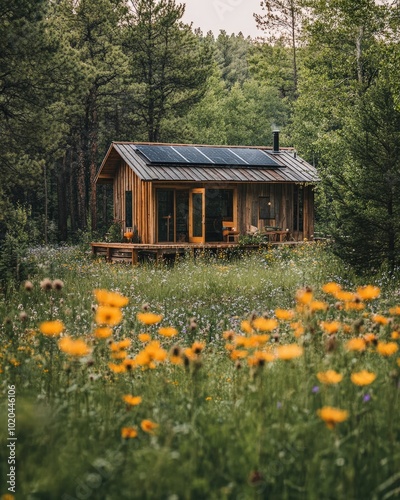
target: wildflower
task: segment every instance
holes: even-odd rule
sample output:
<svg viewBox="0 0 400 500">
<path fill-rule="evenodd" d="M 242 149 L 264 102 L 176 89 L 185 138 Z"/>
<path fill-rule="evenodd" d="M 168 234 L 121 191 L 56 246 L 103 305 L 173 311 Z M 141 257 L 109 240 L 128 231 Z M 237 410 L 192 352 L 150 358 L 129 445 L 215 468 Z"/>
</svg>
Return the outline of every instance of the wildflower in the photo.
<svg viewBox="0 0 400 500">
<path fill-rule="evenodd" d="M 312 391 L 313 394 L 315 394 L 319 392 L 319 386 L 313 386 Z"/>
<path fill-rule="evenodd" d="M 204 399 L 207 401 L 211 401 L 212 399 L 213 398 L 209 396 Z"/>
<path fill-rule="evenodd" d="M 391 338 L 394 340 L 398 340 L 400 337 L 400 332 L 396 331 L 393 331 L 391 334 Z"/>
<path fill-rule="evenodd" d="M 194 342 L 192 346 L 191 345 L 191 350 L 192 350 L 194 354 L 198 355 L 201 353 L 205 346 L 205 344 L 200 342 Z"/>
<path fill-rule="evenodd" d="M 400 306 L 395 306 L 397 307 L 393 307 L 389 309 L 389 313 L 392 315 L 400 315 Z"/>
<path fill-rule="evenodd" d="M 32 282 L 30 281 L 25 281 L 24 286 L 24 287 L 27 292 L 31 292 L 32 291 L 34 286 Z"/>
<path fill-rule="evenodd" d="M 146 325 L 151 325 L 156 324 L 162 321 L 163 317 L 162 315 L 158 315 L 153 313 L 147 312 L 141 313 L 143 312 L 139 312 L 138 314 L 137 312 L 137 320 L 142 323 Z"/>
<path fill-rule="evenodd" d="M 390 356 L 398 351 L 398 345 L 394 342 L 378 342 L 376 349 L 379 354 L 386 357 Z"/>
<path fill-rule="evenodd" d="M 325 284 L 322 287 L 323 292 L 334 295 L 341 290 L 341 285 L 338 284 L 334 282 L 329 282 Z"/>
<path fill-rule="evenodd" d="M 263 331 L 271 331 L 278 327 L 278 323 L 277 320 L 273 319 L 268 319 L 261 317 L 260 317 L 253 320 L 252 325 L 256 330 Z"/>
<path fill-rule="evenodd" d="M 63 281 L 59 279 L 55 279 L 52 283 L 52 288 L 57 291 L 61 291 L 63 289 L 64 285 Z"/>
<path fill-rule="evenodd" d="M 118 342 L 118 348 L 121 349 L 127 349 L 131 344 L 131 340 L 127 338 L 128 339 L 124 339 Z"/>
<path fill-rule="evenodd" d="M 124 395 L 123 398 L 124 402 L 128 404 L 129 405 L 134 406 L 138 405 L 142 402 L 142 398 L 140 396 Z"/>
<path fill-rule="evenodd" d="M 294 311 L 282 309 L 276 309 L 275 312 L 275 314 L 278 320 L 289 321 L 293 319 L 294 315 Z"/>
<path fill-rule="evenodd" d="M 136 361 L 133 359 L 129 358 L 125 358 L 122 363 L 125 368 L 130 371 L 131 370 L 136 366 Z"/>
<path fill-rule="evenodd" d="M 108 365 L 110 370 L 114 372 L 115 373 L 122 373 L 126 372 L 127 369 L 125 365 L 123 364 L 119 364 L 109 363 Z"/>
<path fill-rule="evenodd" d="M 345 304 L 345 310 L 355 310 L 360 311 L 364 309 L 365 308 L 365 304 L 358 299 L 357 301 L 357 299 L 353 301 L 347 301 Z"/>
<path fill-rule="evenodd" d="M 138 336 L 139 341 L 145 343 L 151 341 L 151 337 L 150 334 L 146 333 L 140 333 Z"/>
<path fill-rule="evenodd" d="M 368 394 L 365 394 L 363 398 L 363 402 L 369 402 L 371 399 L 371 395 L 367 393 Z"/>
<path fill-rule="evenodd" d="M 325 406 L 317 411 L 318 416 L 325 422 L 326 426 L 330 429 L 334 429 L 337 424 L 347 420 L 349 415 L 348 411 L 335 408 L 329 406 Z"/>
<path fill-rule="evenodd" d="M 377 337 L 375 334 L 371 333 L 366 333 L 363 338 L 367 344 L 377 344 Z"/>
<path fill-rule="evenodd" d="M 348 302 L 355 301 L 355 300 L 357 297 L 355 293 L 349 291 L 339 290 L 335 295 L 336 299 L 339 300 L 343 302 Z"/>
<path fill-rule="evenodd" d="M 328 385 L 332 385 L 337 384 L 341 382 L 343 378 L 343 375 L 333 370 L 329 370 L 325 372 L 319 372 L 317 375 L 318 380 L 322 383 Z"/>
<path fill-rule="evenodd" d="M 354 338 L 350 340 L 345 344 L 345 348 L 350 351 L 364 351 L 366 348 L 366 343 L 364 339 L 362 338 Z"/>
<path fill-rule="evenodd" d="M 150 433 L 154 433 L 154 431 L 159 425 L 155 423 L 150 420 L 146 419 L 143 419 L 141 423 L 141 429 L 145 432 Z"/>
<path fill-rule="evenodd" d="M 236 360 L 245 358 L 248 354 L 248 352 L 244 350 L 236 350 L 236 349 L 231 351 L 231 355 L 230 356 L 232 360 Z"/>
<path fill-rule="evenodd" d="M 291 327 L 294 331 L 294 335 L 297 339 L 298 338 L 303 335 L 304 335 L 305 331 L 305 329 L 301 322 L 295 322 L 290 324 Z"/>
<path fill-rule="evenodd" d="M 112 334 L 113 332 L 111 328 L 109 327 L 99 327 L 94 331 L 94 335 L 96 338 L 103 339 L 109 338 Z"/>
<path fill-rule="evenodd" d="M 252 334 L 254 331 L 249 321 L 245 320 L 241 322 L 241 330 L 246 333 L 248 334 Z"/>
<path fill-rule="evenodd" d="M 362 300 L 372 300 L 378 298 L 380 294 L 380 289 L 377 287 L 370 285 L 366 285 L 368 286 L 360 287 L 357 289 L 357 293 Z"/>
<path fill-rule="evenodd" d="M 42 323 L 41 323 L 39 328 L 42 333 L 47 336 L 57 336 L 61 334 L 61 333 L 64 329 L 64 325 L 61 321 L 57 320 L 53 320 L 55 321 L 46 321 Z"/>
<path fill-rule="evenodd" d="M 371 317 L 372 321 L 378 324 L 383 325 L 387 325 L 389 322 L 388 318 L 384 317 L 383 315 L 376 314 Z"/>
<path fill-rule="evenodd" d="M 304 349 L 300 346 L 296 344 L 288 344 L 286 345 L 282 345 L 277 347 L 275 353 L 276 351 L 276 356 L 278 359 L 285 360 L 289 360 L 297 358 L 302 356 L 304 351 Z"/>
<path fill-rule="evenodd" d="M 308 288 L 302 290 L 298 290 L 296 294 L 296 299 L 299 304 L 306 305 L 310 304 L 313 299 L 313 295 L 312 291 Z"/>
<path fill-rule="evenodd" d="M 119 324 L 122 319 L 122 311 L 118 308 L 105 305 L 101 305 L 96 309 L 95 321 L 97 324 L 114 326 Z"/>
<path fill-rule="evenodd" d="M 235 336 L 235 332 L 233 331 L 224 331 L 223 333 L 223 337 L 225 340 L 229 340 L 229 341 L 233 340 L 234 336 Z"/>
<path fill-rule="evenodd" d="M 128 354 L 126 351 L 118 351 L 120 352 L 115 352 L 111 355 L 112 359 L 118 360 L 122 360 L 127 358 Z"/>
<path fill-rule="evenodd" d="M 351 381 L 356 385 L 363 386 L 371 384 L 376 378 L 376 374 L 372 372 L 369 372 L 365 370 L 361 370 L 363 371 L 352 373 L 351 376 Z"/>
<path fill-rule="evenodd" d="M 176 328 L 170 327 L 162 327 L 158 329 L 158 333 L 163 336 L 166 337 L 170 337 L 174 336 L 178 334 L 178 330 Z"/>
<path fill-rule="evenodd" d="M 321 325 L 322 329 L 329 335 L 337 333 L 340 327 L 341 327 L 341 323 L 337 321 L 328 322 L 324 321 L 320 323 L 322 324 Z"/>
<path fill-rule="evenodd" d="M 136 429 L 133 427 L 123 427 L 121 430 L 121 436 L 123 439 L 127 439 L 136 438 L 138 434 Z"/>
<path fill-rule="evenodd" d="M 180 347 L 177 345 L 176 345 L 172 347 L 169 354 L 170 355 L 169 359 L 171 363 L 176 365 L 184 363 L 183 362 L 182 355 L 182 351 Z"/>
<path fill-rule="evenodd" d="M 113 307 L 120 308 L 125 307 L 129 302 L 129 298 L 128 298 L 117 292 L 114 292 L 103 289 L 97 289 L 93 291 L 96 299 L 100 305 Z"/>
<path fill-rule="evenodd" d="M 48 291 L 52 290 L 52 282 L 49 278 L 45 278 L 40 282 L 40 286 L 44 291 Z"/>
<path fill-rule="evenodd" d="M 67 354 L 73 356 L 79 357 L 88 355 L 91 351 L 89 347 L 84 340 L 80 339 L 75 340 L 70 337 L 64 337 L 59 340 L 58 344 L 60 349 Z"/>
<path fill-rule="evenodd" d="M 266 362 L 270 362 L 274 361 L 275 358 L 273 354 L 269 352 L 261 351 L 255 351 L 253 355 L 247 359 L 248 363 L 249 366 L 253 366 L 254 367 L 259 366 L 263 366 Z"/>
<path fill-rule="evenodd" d="M 311 312 L 322 311 L 326 310 L 328 308 L 328 304 L 326 302 L 320 301 L 311 301 L 311 304 L 310 302 L 309 306 Z"/>
</svg>

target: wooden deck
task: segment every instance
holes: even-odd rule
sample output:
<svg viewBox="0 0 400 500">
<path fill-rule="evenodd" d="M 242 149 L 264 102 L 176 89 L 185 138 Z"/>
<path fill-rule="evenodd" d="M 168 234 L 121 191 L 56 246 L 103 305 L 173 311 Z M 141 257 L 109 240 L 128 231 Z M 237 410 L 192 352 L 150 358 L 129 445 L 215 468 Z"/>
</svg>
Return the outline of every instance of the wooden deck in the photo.
<svg viewBox="0 0 400 500">
<path fill-rule="evenodd" d="M 235 242 L 229 242 L 207 243 L 202 244 L 194 243 L 173 243 L 151 244 L 125 243 L 91 242 L 93 256 L 102 257 L 109 262 L 126 262 L 136 265 L 139 261 L 139 257 L 152 256 L 158 261 L 162 260 L 166 257 L 170 256 L 185 255 L 195 255 L 206 250 L 212 252 L 224 251 L 229 249 L 254 250 L 265 247 L 266 249 L 272 245 L 297 245 L 304 242 L 287 241 L 283 242 L 271 242 L 243 245 L 239 245 Z"/>
</svg>

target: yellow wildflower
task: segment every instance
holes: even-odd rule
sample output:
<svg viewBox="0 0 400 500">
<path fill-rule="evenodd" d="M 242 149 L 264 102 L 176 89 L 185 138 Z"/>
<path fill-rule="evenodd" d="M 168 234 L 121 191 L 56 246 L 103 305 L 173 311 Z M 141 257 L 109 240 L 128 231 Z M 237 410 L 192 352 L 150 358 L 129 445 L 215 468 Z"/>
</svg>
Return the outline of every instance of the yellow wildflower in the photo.
<svg viewBox="0 0 400 500">
<path fill-rule="evenodd" d="M 306 305 L 310 304 L 313 299 L 313 294 L 311 290 L 307 289 L 301 289 L 303 290 L 298 290 L 296 294 L 296 299 L 299 304 Z"/>
<path fill-rule="evenodd" d="M 140 396 L 124 395 L 123 398 L 124 402 L 128 404 L 129 405 L 134 406 L 138 405 L 142 402 L 142 398 Z"/>
<path fill-rule="evenodd" d="M 125 307 L 129 303 L 129 299 L 118 292 L 114 292 L 103 289 L 94 289 L 94 294 L 99 304 L 106 306 L 114 307 L 118 308 Z"/>
<path fill-rule="evenodd" d="M 294 311 L 290 310 L 280 309 L 279 308 L 275 310 L 275 314 L 278 320 L 289 321 L 293 319 L 294 315 Z"/>
<path fill-rule="evenodd" d="M 96 338 L 103 339 L 109 338 L 112 334 L 113 332 L 111 328 L 109 327 L 99 327 L 94 331 L 94 335 Z"/>
<path fill-rule="evenodd" d="M 235 336 L 235 332 L 231 330 L 229 331 L 224 331 L 223 334 L 223 338 L 226 340 L 233 340 L 234 336 Z"/>
<path fill-rule="evenodd" d="M 137 320 L 142 323 L 146 325 L 151 325 L 156 324 L 162 321 L 163 317 L 163 316 L 148 312 L 140 312 L 138 313 L 137 314 Z"/>
<path fill-rule="evenodd" d="M 281 345 L 277 347 L 275 352 L 278 359 L 285 360 L 289 360 L 297 358 L 302 356 L 304 351 L 303 347 L 302 347 L 297 344 L 288 344 L 286 345 Z"/>
<path fill-rule="evenodd" d="M 113 352 L 111 356 L 113 360 L 122 360 L 127 358 L 128 354 L 126 351 L 119 351 L 117 352 Z"/>
<path fill-rule="evenodd" d="M 170 327 L 162 327 L 158 329 L 158 333 L 163 336 L 166 337 L 172 337 L 178 334 L 178 330 L 176 328 Z"/>
<path fill-rule="evenodd" d="M 194 342 L 191 347 L 191 351 L 192 350 L 194 354 L 198 355 L 202 352 L 205 347 L 205 343 L 199 342 Z"/>
<path fill-rule="evenodd" d="M 322 324 L 321 325 L 322 329 L 329 335 L 337 333 L 341 326 L 341 323 L 337 321 L 328 322 L 324 321 L 320 323 Z"/>
<path fill-rule="evenodd" d="M 159 425 L 155 423 L 150 420 L 146 419 L 143 419 L 141 423 L 141 429 L 145 432 L 150 433 L 154 433 L 154 431 Z"/>
<path fill-rule="evenodd" d="M 108 365 L 110 370 L 114 372 L 115 373 L 125 373 L 127 369 L 125 365 L 123 364 L 119 364 L 109 363 Z"/>
<path fill-rule="evenodd" d="M 343 422 L 348 419 L 349 414 L 348 411 L 335 408 L 329 406 L 325 406 L 317 411 L 318 416 L 325 422 L 326 426 L 330 429 L 334 429 L 337 424 Z"/>
<path fill-rule="evenodd" d="M 322 289 L 325 293 L 334 295 L 341 290 L 341 285 L 338 284 L 334 282 L 328 282 L 322 286 Z"/>
<path fill-rule="evenodd" d="M 133 427 L 123 427 L 121 430 L 121 437 L 124 439 L 136 438 L 138 434 L 136 429 Z"/>
<path fill-rule="evenodd" d="M 42 323 L 41 323 L 39 328 L 42 333 L 47 336 L 57 336 L 61 334 L 61 333 L 64 329 L 64 325 L 61 321 L 57 320 L 53 320 L 55 321 L 46 321 Z"/>
<path fill-rule="evenodd" d="M 389 313 L 392 315 L 400 315 L 400 306 L 395 306 L 397 307 L 393 307 L 389 309 Z"/>
<path fill-rule="evenodd" d="M 271 331 L 277 328 L 278 326 L 278 321 L 274 319 L 267 319 L 262 317 L 258 317 L 260 318 L 257 318 L 252 321 L 252 325 L 256 330 L 263 331 Z"/>
<path fill-rule="evenodd" d="M 376 314 L 371 317 L 372 321 L 378 324 L 383 325 L 387 325 L 389 322 L 388 318 L 384 317 L 385 316 L 378 314 Z"/>
<path fill-rule="evenodd" d="M 341 301 L 345 302 L 349 302 L 353 301 L 353 302 L 357 299 L 357 295 L 354 293 L 349 291 L 339 290 L 335 295 L 336 298 Z"/>
<path fill-rule="evenodd" d="M 328 308 L 328 304 L 325 302 L 321 301 L 316 301 L 311 301 L 311 302 L 309 305 L 309 307 L 311 312 L 322 311 L 326 310 Z"/>
<path fill-rule="evenodd" d="M 341 382 L 343 378 L 343 375 L 333 370 L 329 370 L 325 372 L 319 372 L 317 375 L 318 380 L 322 383 L 328 385 L 332 385 L 337 384 Z"/>
<path fill-rule="evenodd" d="M 378 342 L 376 349 L 377 349 L 377 352 L 383 356 L 387 357 L 392 355 L 398 351 L 398 345 L 394 342 Z"/>
<path fill-rule="evenodd" d="M 363 300 L 372 300 L 378 298 L 380 294 L 380 290 L 377 286 L 368 285 L 366 286 L 360 287 L 357 289 L 357 293 L 359 297 Z"/>
<path fill-rule="evenodd" d="M 60 349 L 67 354 L 73 356 L 78 356 L 76 357 L 84 356 L 88 355 L 91 351 L 91 350 L 84 340 L 80 339 L 75 340 L 70 337 L 65 337 L 60 339 L 58 343 Z"/>
<path fill-rule="evenodd" d="M 398 340 L 400 337 L 400 332 L 396 331 L 393 331 L 391 334 L 391 338 L 394 340 Z"/>
<path fill-rule="evenodd" d="M 361 370 L 363 371 L 352 373 L 351 376 L 351 381 L 356 385 L 363 386 L 371 384 L 376 378 L 376 374 L 372 372 L 369 372 L 365 370 Z"/>
<path fill-rule="evenodd" d="M 252 334 L 254 331 L 249 321 L 245 320 L 241 322 L 241 330 L 246 333 L 248 334 Z"/>
<path fill-rule="evenodd" d="M 364 351 L 366 348 L 366 343 L 364 339 L 362 338 L 354 338 L 350 340 L 345 344 L 345 348 L 350 351 Z"/>
<path fill-rule="evenodd" d="M 106 305 L 101 305 L 96 309 L 95 320 L 96 324 L 114 326 L 119 324 L 122 319 L 122 313 L 119 308 L 113 307 Z"/>
<path fill-rule="evenodd" d="M 238 350 L 234 349 L 236 350 L 232 350 L 230 356 L 232 360 L 235 360 L 242 359 L 248 356 L 248 352 L 244 350 Z"/>
<path fill-rule="evenodd" d="M 151 337 L 150 334 L 146 333 L 140 333 L 138 336 L 139 341 L 145 343 L 151 341 Z"/>
<path fill-rule="evenodd" d="M 291 327 L 294 331 L 294 335 L 297 339 L 298 338 L 303 335 L 304 335 L 305 331 L 305 329 L 301 322 L 295 322 L 290 324 Z"/>
<path fill-rule="evenodd" d="M 261 351 L 255 351 L 253 355 L 247 359 L 248 365 L 253 367 L 262 366 L 267 362 L 273 362 L 275 358 L 273 354 L 269 352 Z"/>
</svg>

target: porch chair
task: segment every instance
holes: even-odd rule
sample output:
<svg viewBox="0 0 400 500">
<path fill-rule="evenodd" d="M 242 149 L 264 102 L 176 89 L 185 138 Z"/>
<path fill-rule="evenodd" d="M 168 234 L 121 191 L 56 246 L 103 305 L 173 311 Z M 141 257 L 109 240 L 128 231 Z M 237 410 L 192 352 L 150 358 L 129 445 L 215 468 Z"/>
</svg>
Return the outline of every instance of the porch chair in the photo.
<svg viewBox="0 0 400 500">
<path fill-rule="evenodd" d="M 223 221 L 222 223 L 223 225 L 222 230 L 223 238 L 225 242 L 237 242 L 240 233 L 234 226 L 234 222 L 232 221 Z"/>
</svg>

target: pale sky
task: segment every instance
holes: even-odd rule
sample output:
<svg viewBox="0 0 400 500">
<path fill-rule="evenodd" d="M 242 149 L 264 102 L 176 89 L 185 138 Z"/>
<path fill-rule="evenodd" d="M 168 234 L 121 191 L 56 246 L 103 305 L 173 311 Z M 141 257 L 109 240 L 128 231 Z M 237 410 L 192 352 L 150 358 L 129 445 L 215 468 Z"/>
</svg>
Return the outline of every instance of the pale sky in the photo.
<svg viewBox="0 0 400 500">
<path fill-rule="evenodd" d="M 262 35 L 262 32 L 256 28 L 256 24 L 253 15 L 254 12 L 261 13 L 260 0 L 176 0 L 177 4 L 182 3 L 186 4 L 186 9 L 183 21 L 189 24 L 193 22 L 193 28 L 201 28 L 205 35 L 210 29 L 216 37 L 223 28 L 229 35 L 233 33 L 237 34 L 241 31 L 244 36 L 250 36 L 254 38 Z"/>
</svg>

